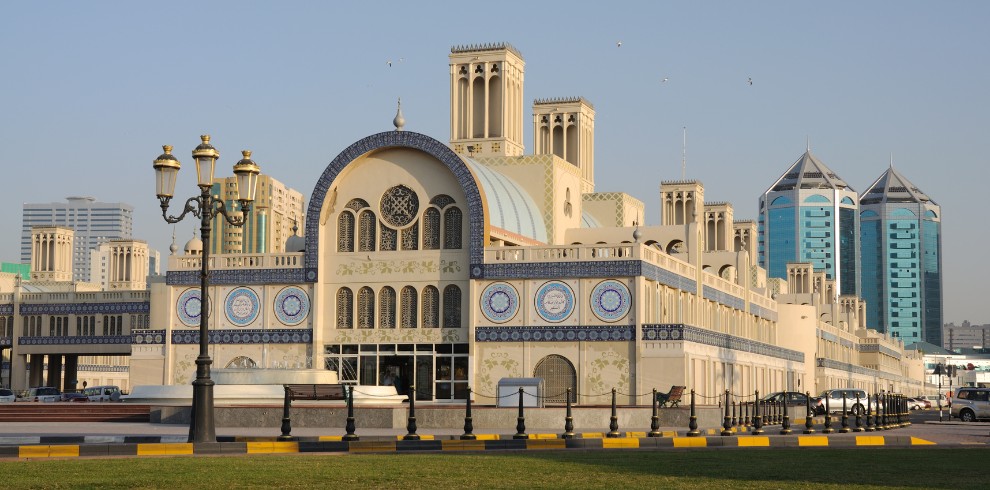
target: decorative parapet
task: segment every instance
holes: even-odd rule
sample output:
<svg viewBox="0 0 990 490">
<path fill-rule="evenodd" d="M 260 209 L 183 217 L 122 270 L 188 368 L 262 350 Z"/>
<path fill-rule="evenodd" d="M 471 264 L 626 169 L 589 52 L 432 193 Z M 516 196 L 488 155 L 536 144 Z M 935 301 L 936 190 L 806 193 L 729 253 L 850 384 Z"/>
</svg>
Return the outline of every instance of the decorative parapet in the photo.
<svg viewBox="0 0 990 490">
<path fill-rule="evenodd" d="M 534 99 L 533 104 L 534 106 L 545 105 L 558 105 L 574 103 L 582 103 L 588 106 L 589 108 L 594 109 L 593 104 L 582 96 L 566 96 L 564 97 L 560 97 L 540 98 Z"/>
<path fill-rule="evenodd" d="M 60 315 L 113 314 L 150 313 L 150 301 L 142 301 L 140 302 L 96 303 L 23 304 L 19 304 L 19 315 Z"/>
<path fill-rule="evenodd" d="M 803 352 L 783 348 L 777 346 L 683 324 L 643 324 L 642 329 L 642 341 L 685 341 L 768 356 L 798 362 L 805 362 Z"/>
<path fill-rule="evenodd" d="M 635 325 L 597 325 L 595 326 L 561 326 L 483 327 L 475 327 L 475 341 L 480 342 L 525 342 L 604 341 L 633 341 L 635 337 Z"/>
<path fill-rule="evenodd" d="M 307 344 L 312 342 L 313 329 L 248 329 L 226 330 L 210 330 L 209 335 L 209 344 Z M 176 330 L 171 333 L 171 343 L 176 344 L 199 344 L 200 340 L 199 330 Z"/>
<path fill-rule="evenodd" d="M 497 42 L 493 43 L 484 43 L 476 44 L 458 45 L 452 46 L 450 50 L 452 54 L 461 53 L 506 50 L 523 59 L 522 53 L 512 45 L 506 42 Z"/>
<path fill-rule="evenodd" d="M 130 344 L 132 339 L 130 335 L 99 335 L 95 336 L 58 336 L 18 337 L 18 345 L 109 345 Z"/>
</svg>

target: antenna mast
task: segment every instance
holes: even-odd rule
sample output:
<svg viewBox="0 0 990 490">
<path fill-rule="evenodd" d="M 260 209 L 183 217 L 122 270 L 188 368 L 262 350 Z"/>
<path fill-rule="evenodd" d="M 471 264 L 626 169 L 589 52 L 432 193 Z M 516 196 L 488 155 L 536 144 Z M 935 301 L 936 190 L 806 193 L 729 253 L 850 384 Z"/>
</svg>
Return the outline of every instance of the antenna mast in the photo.
<svg viewBox="0 0 990 490">
<path fill-rule="evenodd" d="M 686 127 L 682 127 L 683 132 L 682 151 L 682 181 L 686 179 Z"/>
</svg>

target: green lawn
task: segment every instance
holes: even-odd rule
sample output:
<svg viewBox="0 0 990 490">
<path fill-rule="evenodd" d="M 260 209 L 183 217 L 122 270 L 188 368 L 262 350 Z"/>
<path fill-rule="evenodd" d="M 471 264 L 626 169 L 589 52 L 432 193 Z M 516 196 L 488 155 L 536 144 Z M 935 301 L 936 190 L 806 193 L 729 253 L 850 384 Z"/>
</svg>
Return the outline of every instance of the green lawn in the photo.
<svg viewBox="0 0 990 490">
<path fill-rule="evenodd" d="M 917 488 L 986 489 L 990 480 L 990 448 L 879 448 L 875 449 L 731 449 L 644 451 L 629 450 L 581 451 L 577 450 L 458 454 L 452 453 L 352 455 L 308 455 L 160 457 L 18 461 L 0 462 L 0 478 L 5 488 L 242 488 L 331 487 L 337 489 L 366 488 L 430 488 L 435 490 L 463 487 L 504 488 L 700 488 L 709 489 L 786 488 L 842 489 L 867 488 Z"/>
</svg>

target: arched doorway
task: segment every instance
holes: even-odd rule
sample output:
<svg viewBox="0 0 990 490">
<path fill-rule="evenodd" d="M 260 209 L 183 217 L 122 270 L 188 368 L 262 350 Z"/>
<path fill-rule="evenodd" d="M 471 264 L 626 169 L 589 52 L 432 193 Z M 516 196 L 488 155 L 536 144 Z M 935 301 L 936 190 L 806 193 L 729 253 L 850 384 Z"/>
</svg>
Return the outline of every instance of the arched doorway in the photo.
<svg viewBox="0 0 990 490">
<path fill-rule="evenodd" d="M 545 402 L 549 404 L 557 403 L 561 404 L 566 403 L 566 391 L 569 387 L 571 391 L 571 403 L 577 402 L 576 372 L 572 363 L 562 356 L 553 354 L 545 357 L 538 362 L 534 371 L 534 376 L 544 380 L 544 390 Z"/>
</svg>

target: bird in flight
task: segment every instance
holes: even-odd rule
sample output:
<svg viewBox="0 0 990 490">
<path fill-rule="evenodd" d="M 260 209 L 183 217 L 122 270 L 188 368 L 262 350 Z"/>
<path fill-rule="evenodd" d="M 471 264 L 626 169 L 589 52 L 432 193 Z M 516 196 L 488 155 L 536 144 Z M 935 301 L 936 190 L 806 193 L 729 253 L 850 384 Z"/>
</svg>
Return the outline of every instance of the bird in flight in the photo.
<svg viewBox="0 0 990 490">
<path fill-rule="evenodd" d="M 617 41 L 616 45 L 618 46 L 616 47 L 620 47 L 622 46 L 622 42 L 621 41 Z"/>
<path fill-rule="evenodd" d="M 661 83 L 667 82 L 669 78 L 668 77 L 664 77 L 661 81 Z"/>
<path fill-rule="evenodd" d="M 753 85 L 753 81 L 751 77 L 748 78 L 748 83 L 750 86 Z"/>
</svg>

